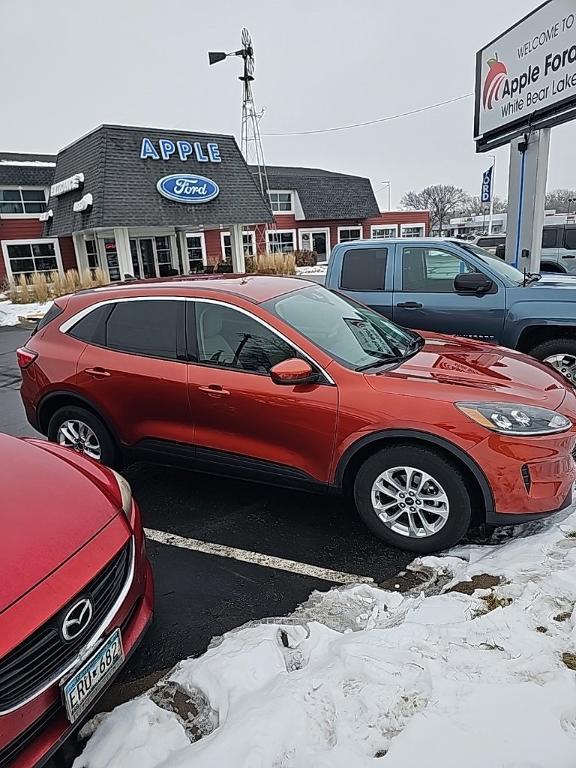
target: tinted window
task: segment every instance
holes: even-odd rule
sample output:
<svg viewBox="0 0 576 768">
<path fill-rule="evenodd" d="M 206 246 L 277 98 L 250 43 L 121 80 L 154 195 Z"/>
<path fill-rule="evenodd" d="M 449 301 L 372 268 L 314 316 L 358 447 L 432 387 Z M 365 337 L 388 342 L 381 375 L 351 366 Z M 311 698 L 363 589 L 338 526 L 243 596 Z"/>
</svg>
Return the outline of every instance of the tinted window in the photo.
<svg viewBox="0 0 576 768">
<path fill-rule="evenodd" d="M 402 271 L 403 291 L 445 293 L 454 291 L 454 278 L 460 273 L 478 271 L 459 256 L 443 250 L 434 248 L 409 247 L 403 249 Z"/>
<path fill-rule="evenodd" d="M 198 362 L 222 367 L 267 374 L 272 366 L 283 360 L 299 356 L 294 349 L 262 324 L 249 316 L 232 308 L 219 305 L 196 302 L 196 319 L 198 354 Z"/>
<path fill-rule="evenodd" d="M 93 310 L 79 321 L 68 331 L 69 335 L 81 340 L 91 343 L 102 345 L 104 342 L 105 322 L 112 309 L 112 305 L 104 305 Z"/>
<path fill-rule="evenodd" d="M 565 231 L 565 245 L 566 249 L 572 250 L 576 250 L 576 228 L 567 228 Z"/>
<path fill-rule="evenodd" d="M 168 359 L 177 359 L 177 328 L 181 322 L 183 302 L 164 300 L 149 301 L 143 300 L 116 303 L 106 323 L 106 347 L 125 352 Z"/>
<path fill-rule="evenodd" d="M 347 251 L 344 255 L 340 288 L 348 290 L 355 290 L 378 291 L 384 290 L 388 248 L 355 248 Z"/>
<path fill-rule="evenodd" d="M 557 235 L 558 229 L 549 227 L 543 229 L 542 240 L 542 248 L 551 248 L 556 247 L 557 243 Z"/>
<path fill-rule="evenodd" d="M 62 313 L 64 310 L 55 303 L 50 307 L 47 313 L 43 316 L 37 324 L 34 330 L 32 335 L 40 330 L 47 325 Z"/>
<path fill-rule="evenodd" d="M 505 238 L 501 237 L 487 237 L 483 238 L 479 238 L 477 242 L 477 246 L 484 248 L 493 248 L 501 244 L 505 244 Z"/>
</svg>

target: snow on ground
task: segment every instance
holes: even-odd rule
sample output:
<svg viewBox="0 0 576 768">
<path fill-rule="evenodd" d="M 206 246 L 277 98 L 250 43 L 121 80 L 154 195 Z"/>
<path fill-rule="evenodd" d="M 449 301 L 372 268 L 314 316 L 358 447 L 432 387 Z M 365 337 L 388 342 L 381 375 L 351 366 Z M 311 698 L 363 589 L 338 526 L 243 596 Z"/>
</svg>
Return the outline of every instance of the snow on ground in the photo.
<svg viewBox="0 0 576 768">
<path fill-rule="evenodd" d="M 516 537 L 490 545 L 465 544 L 443 556 L 416 559 L 411 567 L 422 584 L 403 594 L 362 585 L 317 592 L 289 618 L 255 622 L 216 639 L 201 657 L 183 661 L 150 693 L 119 707 L 93 724 L 95 731 L 73 768 L 360 768 L 380 765 L 385 768 L 575 768 L 576 758 L 576 513 L 515 530 Z M 162 696 L 162 686 L 175 688 L 195 702 L 187 716 Z"/>
<path fill-rule="evenodd" d="M 327 263 L 322 263 L 315 266 L 305 266 L 296 268 L 296 275 L 307 275 L 311 274 L 316 275 L 325 275 L 327 272 Z"/>
<path fill-rule="evenodd" d="M 25 318 L 29 316 L 33 316 L 39 314 L 45 314 L 52 305 L 52 301 L 44 303 L 14 304 L 9 301 L 0 301 L 0 326 L 12 326 L 16 325 L 20 322 L 20 318 Z"/>
</svg>

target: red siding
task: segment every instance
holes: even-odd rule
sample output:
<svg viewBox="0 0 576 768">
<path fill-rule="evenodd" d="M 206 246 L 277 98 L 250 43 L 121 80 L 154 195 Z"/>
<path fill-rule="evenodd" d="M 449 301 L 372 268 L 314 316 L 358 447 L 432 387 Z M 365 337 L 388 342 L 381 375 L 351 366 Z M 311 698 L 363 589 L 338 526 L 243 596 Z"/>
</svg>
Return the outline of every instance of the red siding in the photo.
<svg viewBox="0 0 576 768">
<path fill-rule="evenodd" d="M 59 243 L 62 262 L 64 271 L 71 269 L 78 269 L 73 240 L 71 236 L 66 237 L 59 237 Z"/>
<path fill-rule="evenodd" d="M 388 211 L 386 212 L 381 212 L 379 216 L 369 218 L 364 221 L 364 238 L 370 238 L 371 226 L 380 224 L 397 225 L 398 229 L 398 233 L 400 236 L 400 224 L 425 224 L 425 236 L 428 236 L 430 231 L 430 213 L 427 211 Z"/>
<path fill-rule="evenodd" d="M 0 218 L 0 245 L 2 241 L 21 240 L 37 240 L 43 238 L 43 224 L 37 219 L 4 219 Z M 59 241 L 61 256 L 64 270 L 77 268 L 74 246 L 72 237 L 59 237 Z M 7 276 L 3 254 L 0 250 L 0 286 L 6 281 Z"/>
<path fill-rule="evenodd" d="M 221 240 L 221 230 L 209 230 L 204 232 L 205 238 L 205 243 L 207 260 L 207 264 L 216 266 L 220 262 L 222 261 Z"/>
</svg>

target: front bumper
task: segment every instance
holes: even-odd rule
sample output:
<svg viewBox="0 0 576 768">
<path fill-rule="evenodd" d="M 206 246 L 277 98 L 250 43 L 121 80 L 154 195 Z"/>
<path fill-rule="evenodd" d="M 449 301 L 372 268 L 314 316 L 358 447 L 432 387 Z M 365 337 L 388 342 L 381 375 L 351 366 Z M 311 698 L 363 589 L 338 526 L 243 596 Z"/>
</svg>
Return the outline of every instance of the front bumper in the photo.
<svg viewBox="0 0 576 768">
<path fill-rule="evenodd" d="M 30 768 L 44 764 L 51 756 L 82 724 L 89 716 L 98 699 L 93 702 L 88 712 L 78 721 L 72 724 L 67 720 L 60 696 L 59 686 L 55 684 L 28 704 L 9 714 L 0 717 L 0 734 L 6 727 L 6 731 L 15 735 L 0 751 L 0 768 Z M 154 594 L 151 568 L 142 546 L 137 559 L 133 585 L 106 632 L 107 637 L 117 626 L 121 628 L 126 660 L 137 647 L 152 619 Z M 99 699 L 113 683 L 112 679 L 101 693 Z"/>
</svg>

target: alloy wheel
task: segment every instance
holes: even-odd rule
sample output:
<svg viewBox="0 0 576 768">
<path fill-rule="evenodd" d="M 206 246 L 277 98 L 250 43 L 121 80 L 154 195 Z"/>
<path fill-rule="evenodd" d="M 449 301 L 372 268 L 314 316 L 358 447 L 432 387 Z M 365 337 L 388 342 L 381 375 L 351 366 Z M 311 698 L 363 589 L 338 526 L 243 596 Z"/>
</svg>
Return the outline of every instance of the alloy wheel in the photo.
<svg viewBox="0 0 576 768">
<path fill-rule="evenodd" d="M 564 376 L 573 384 L 576 384 L 576 355 L 561 353 L 546 357 L 543 361 L 553 367 Z"/>
<path fill-rule="evenodd" d="M 426 538 L 439 532 L 448 520 L 450 505 L 448 497 L 442 485 L 431 475 L 421 470 L 408 466 L 398 466 L 386 470 L 377 477 L 373 484 L 371 494 L 372 505 L 379 518 L 389 529 L 402 536 L 413 538 Z"/>
<path fill-rule="evenodd" d="M 85 423 L 76 419 L 71 419 L 63 422 L 60 426 L 57 433 L 57 440 L 58 444 L 71 448 L 76 451 L 84 454 L 96 460 L 101 460 L 101 447 L 99 439 L 93 429 Z"/>
</svg>

